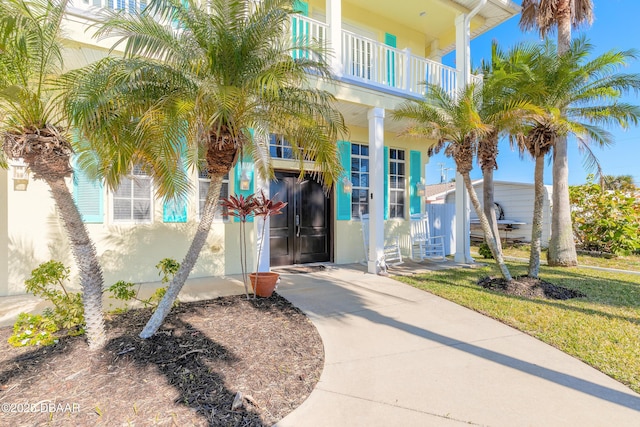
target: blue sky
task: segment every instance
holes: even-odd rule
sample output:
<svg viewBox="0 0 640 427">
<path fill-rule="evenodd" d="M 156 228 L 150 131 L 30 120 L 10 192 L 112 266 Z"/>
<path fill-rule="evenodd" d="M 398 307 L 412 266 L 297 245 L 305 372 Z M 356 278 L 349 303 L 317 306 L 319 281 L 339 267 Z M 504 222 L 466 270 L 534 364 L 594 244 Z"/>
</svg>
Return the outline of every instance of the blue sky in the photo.
<svg viewBox="0 0 640 427">
<path fill-rule="evenodd" d="M 595 19 L 592 26 L 573 32 L 574 36 L 584 33 L 589 41 L 595 46 L 594 53 L 598 54 L 611 49 L 623 50 L 632 49 L 640 49 L 640 0 L 593 0 Z M 640 186 L 640 125 L 626 130 L 615 128 L 608 129 L 614 136 L 614 144 L 606 148 L 592 147 L 603 168 L 605 174 L 616 175 L 633 175 L 636 184 Z M 522 33 L 518 27 L 519 14 L 500 26 L 471 41 L 472 67 L 478 66 L 482 58 L 490 58 L 491 41 L 495 39 L 503 49 L 507 49 L 517 42 L 541 40 L 536 32 Z M 506 140 L 500 148 L 498 169 L 493 179 L 502 181 L 533 182 L 533 161 L 526 157 L 522 161 L 517 153 L 511 152 Z M 575 140 L 569 139 L 569 184 L 574 185 L 584 183 L 589 172 L 583 167 L 583 156 L 578 150 Z M 440 182 L 440 162 L 446 168 L 451 168 L 447 173 L 447 179 L 455 177 L 454 161 L 437 154 L 427 166 L 426 182 L 432 184 Z M 622 71 L 630 73 L 640 73 L 640 57 Z M 545 167 L 545 184 L 551 184 L 551 166 L 549 162 Z M 640 105 L 640 95 L 631 94 L 624 100 Z M 482 177 L 479 168 L 475 163 L 471 178 L 476 179 Z M 453 65 L 453 55 L 449 54 L 443 61 L 449 65 Z M 550 36 L 555 40 L 555 33 Z M 514 2 L 520 4 L 520 0 Z"/>
</svg>

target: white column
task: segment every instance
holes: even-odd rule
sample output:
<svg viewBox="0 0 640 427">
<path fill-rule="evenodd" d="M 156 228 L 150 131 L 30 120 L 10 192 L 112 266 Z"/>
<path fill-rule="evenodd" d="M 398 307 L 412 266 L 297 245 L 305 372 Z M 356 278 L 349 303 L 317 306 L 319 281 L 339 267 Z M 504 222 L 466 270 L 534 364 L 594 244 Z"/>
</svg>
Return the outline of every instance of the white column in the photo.
<svg viewBox="0 0 640 427">
<path fill-rule="evenodd" d="M 326 0 L 327 18 L 327 23 L 329 27 L 329 35 L 328 33 L 329 44 L 331 51 L 331 59 L 330 64 L 332 72 L 337 76 L 341 76 L 343 73 L 342 58 L 342 30 L 341 7 L 341 0 Z"/>
<path fill-rule="evenodd" d="M 385 110 L 381 108 L 372 108 L 368 111 L 369 137 L 369 154 L 370 158 L 369 191 L 369 214 L 370 218 L 369 227 L 369 250 L 368 273 L 379 273 L 379 261 L 383 259 L 384 253 L 384 122 Z"/>
<path fill-rule="evenodd" d="M 455 192 L 456 216 L 456 241 L 455 261 L 462 263 L 472 263 L 474 261 L 470 254 L 470 219 L 469 198 L 466 190 L 464 186 L 462 175 L 456 171 Z M 456 27 L 456 56 L 457 82 L 457 88 L 464 88 L 470 81 L 470 29 L 469 20 L 467 15 L 462 14 L 457 17 L 455 21 Z"/>
<path fill-rule="evenodd" d="M 258 260 L 258 255 L 260 255 L 259 263 L 253 271 L 268 272 L 270 269 L 270 221 L 268 218 L 266 221 L 262 218 L 256 218 L 254 221 L 254 228 L 256 245 L 255 246 L 256 252 L 253 259 Z M 270 198 L 270 187 L 269 182 L 261 178 L 259 174 L 255 173 L 255 193 L 259 195 L 261 188 L 266 196 Z M 262 251 L 258 254 L 261 243 L 262 245 Z"/>
</svg>

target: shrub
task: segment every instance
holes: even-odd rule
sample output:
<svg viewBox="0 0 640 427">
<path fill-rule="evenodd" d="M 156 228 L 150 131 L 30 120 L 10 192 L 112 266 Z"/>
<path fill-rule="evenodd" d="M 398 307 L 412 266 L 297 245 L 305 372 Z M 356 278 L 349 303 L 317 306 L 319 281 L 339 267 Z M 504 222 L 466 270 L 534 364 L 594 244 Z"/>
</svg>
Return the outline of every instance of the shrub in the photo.
<svg viewBox="0 0 640 427">
<path fill-rule="evenodd" d="M 593 176 L 589 175 L 586 184 L 570 187 L 570 196 L 575 237 L 579 246 L 588 251 L 596 251 L 624 255 L 640 250 L 640 204 L 631 193 L 618 190 L 611 190 L 603 191 L 599 185 L 593 182 Z"/>
<path fill-rule="evenodd" d="M 25 313 L 20 314 L 14 326 L 14 332 L 8 341 L 15 346 L 40 345 L 50 345 L 57 341 L 58 335 L 82 335 L 84 331 L 84 320 L 82 298 L 80 293 L 69 292 L 65 286 L 69 279 L 70 269 L 60 262 L 52 260 L 39 265 L 32 273 L 30 278 L 25 281 L 25 287 L 28 292 L 51 302 L 54 307 L 45 309 L 42 315 L 36 315 Z M 64 334 L 55 334 L 63 329 Z"/>
<path fill-rule="evenodd" d="M 484 242 L 479 246 L 478 251 L 479 255 L 480 255 L 485 259 L 493 259 L 493 256 L 491 252 L 490 248 L 486 242 Z"/>
<path fill-rule="evenodd" d="M 156 307 L 164 296 L 168 288 L 165 287 L 157 289 L 149 298 L 145 299 L 138 298 L 139 289 L 141 285 L 120 280 L 107 289 L 113 298 L 126 302 L 134 300 L 139 301 L 145 307 Z M 161 282 L 166 283 L 170 281 L 179 269 L 180 263 L 174 259 L 168 258 L 163 258 L 156 266 L 158 273 L 161 277 Z M 175 301 L 174 304 L 175 307 L 179 302 Z"/>
</svg>

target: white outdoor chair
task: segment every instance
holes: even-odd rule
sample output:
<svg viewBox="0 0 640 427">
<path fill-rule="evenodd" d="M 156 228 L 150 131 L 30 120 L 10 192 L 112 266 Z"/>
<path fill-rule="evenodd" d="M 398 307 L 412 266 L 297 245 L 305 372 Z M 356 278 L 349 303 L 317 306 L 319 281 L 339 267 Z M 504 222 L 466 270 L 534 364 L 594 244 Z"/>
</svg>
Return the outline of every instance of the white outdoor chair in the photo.
<svg viewBox="0 0 640 427">
<path fill-rule="evenodd" d="M 396 235 L 395 238 L 385 239 L 385 243 L 383 253 L 384 259 L 378 261 L 384 264 L 383 269 L 390 265 L 399 265 L 403 263 L 399 240 L 399 236 Z M 365 256 L 364 262 L 366 265 L 369 255 L 369 215 L 364 213 L 361 217 L 361 225 Z"/>
<path fill-rule="evenodd" d="M 446 259 L 445 255 L 444 240 L 444 236 L 431 236 L 430 231 L 428 217 L 425 212 L 424 216 L 417 214 L 411 215 L 410 220 L 411 246 L 412 259 L 418 261 L 422 261 L 426 259 L 441 261 Z"/>
</svg>

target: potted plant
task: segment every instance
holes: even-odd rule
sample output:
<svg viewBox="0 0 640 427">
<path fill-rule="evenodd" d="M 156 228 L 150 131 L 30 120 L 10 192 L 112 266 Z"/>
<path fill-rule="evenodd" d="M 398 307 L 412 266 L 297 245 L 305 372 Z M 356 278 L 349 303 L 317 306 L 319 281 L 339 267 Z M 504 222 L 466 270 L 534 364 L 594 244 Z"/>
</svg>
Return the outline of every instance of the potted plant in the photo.
<svg viewBox="0 0 640 427">
<path fill-rule="evenodd" d="M 288 204 L 285 202 L 276 202 L 268 198 L 262 189 L 258 195 L 252 194 L 246 197 L 239 195 L 229 197 L 222 199 L 221 204 L 224 208 L 228 209 L 229 215 L 239 218 L 240 224 L 240 258 L 244 289 L 248 299 L 247 266 L 246 222 L 251 215 L 262 218 L 265 222 L 270 216 L 281 214 L 282 209 Z M 266 228 L 266 226 L 262 228 L 262 234 L 258 248 L 257 257 L 257 265 L 256 272 L 249 275 L 253 290 L 254 296 L 270 297 L 274 290 L 279 276 L 277 273 L 269 272 L 260 272 L 260 260 L 262 253 Z"/>
<path fill-rule="evenodd" d="M 258 251 L 256 272 L 249 275 L 254 291 L 254 297 L 257 295 L 263 297 L 270 297 L 276 286 L 279 277 L 279 273 L 269 272 L 260 272 L 260 262 L 265 238 L 266 224 L 267 219 L 271 216 L 281 214 L 283 209 L 288 203 L 280 201 L 277 202 L 272 199 L 269 199 L 261 188 L 260 194 L 254 197 L 254 212 L 255 216 L 263 219 L 264 223 Z"/>
</svg>

